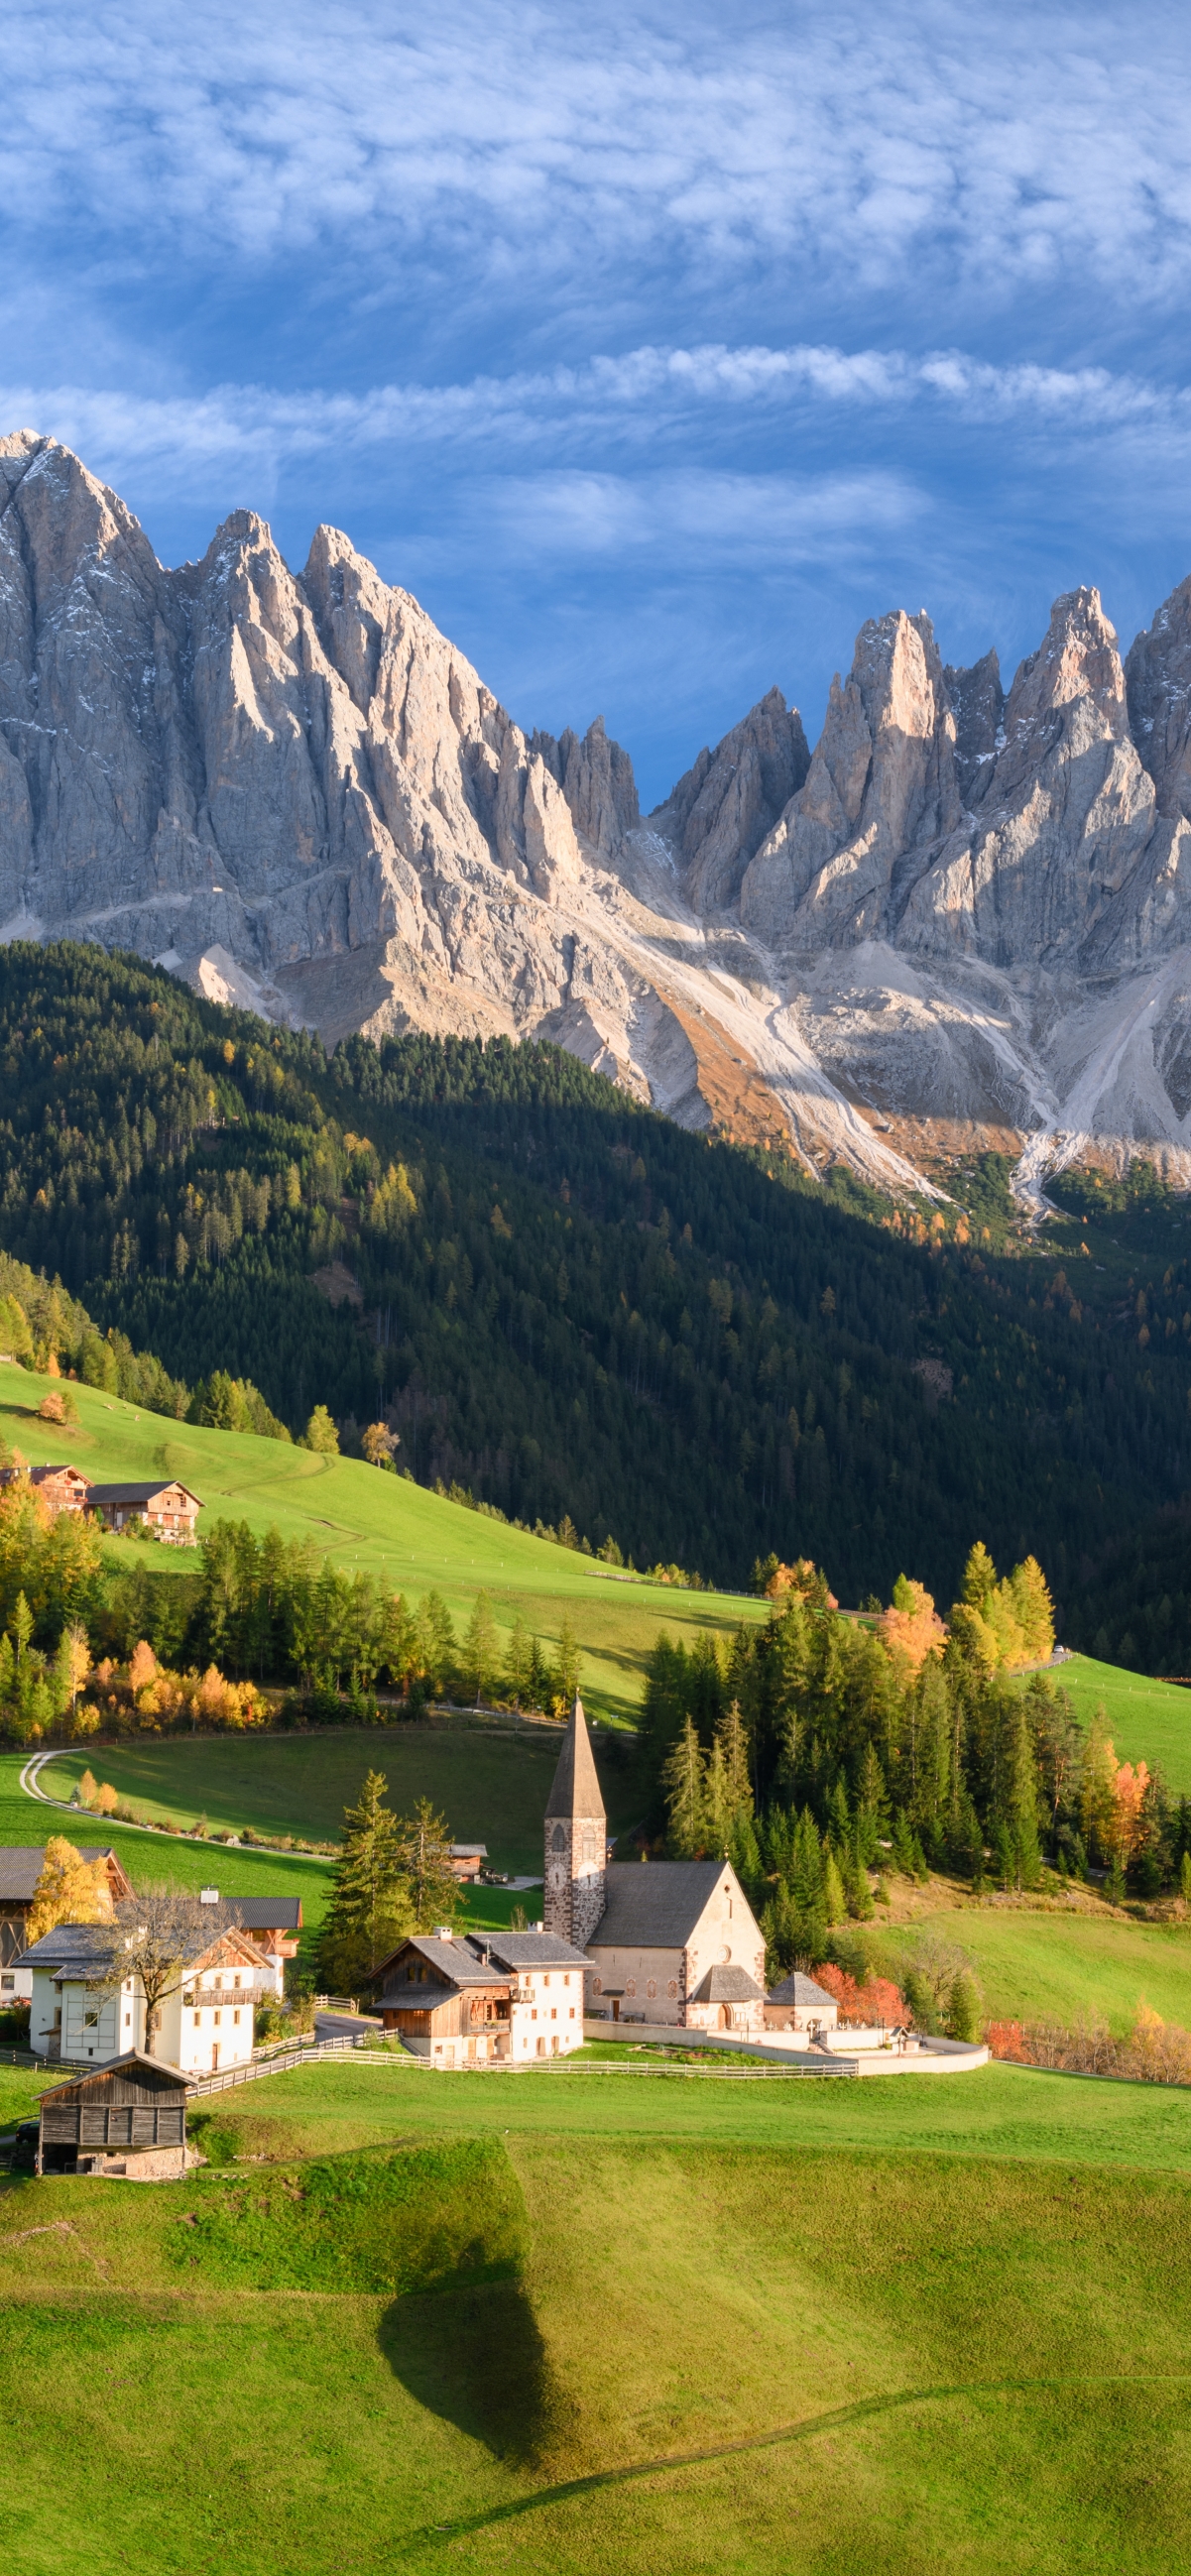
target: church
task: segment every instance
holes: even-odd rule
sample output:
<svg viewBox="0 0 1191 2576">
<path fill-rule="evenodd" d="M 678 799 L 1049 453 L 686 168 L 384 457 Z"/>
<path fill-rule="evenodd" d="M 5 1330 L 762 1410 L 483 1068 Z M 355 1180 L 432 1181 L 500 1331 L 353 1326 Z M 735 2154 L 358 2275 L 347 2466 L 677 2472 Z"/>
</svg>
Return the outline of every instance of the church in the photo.
<svg viewBox="0 0 1191 2576">
<path fill-rule="evenodd" d="M 585 1978 L 587 2019 L 642 2022 L 763 2037 L 765 2027 L 765 1941 L 734 1871 L 726 1861 L 608 1863 L 606 1817 L 582 1704 L 576 1698 L 545 1813 L 543 1931 L 583 1953 L 590 1966 Z"/>
</svg>

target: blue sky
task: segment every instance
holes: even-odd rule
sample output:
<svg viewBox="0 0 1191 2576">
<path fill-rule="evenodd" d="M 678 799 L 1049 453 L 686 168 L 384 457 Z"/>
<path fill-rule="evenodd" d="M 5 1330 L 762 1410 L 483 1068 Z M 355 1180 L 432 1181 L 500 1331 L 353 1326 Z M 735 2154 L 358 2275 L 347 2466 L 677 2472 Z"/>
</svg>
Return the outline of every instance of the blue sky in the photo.
<svg viewBox="0 0 1191 2576">
<path fill-rule="evenodd" d="M 833 669 L 847 666 L 857 625 L 894 605 L 931 610 L 945 659 L 970 660 L 995 642 L 1006 674 L 1038 642 L 1057 591 L 1095 581 L 1125 643 L 1191 566 L 1191 16 L 1176 6 L 788 5 L 531 7 L 522 0 L 437 0 L 433 10 L 326 0 L 162 8 L 60 0 L 52 13 L 17 3 L 6 12 L 0 124 L 0 423 L 64 436 L 135 508 L 164 561 L 197 555 L 231 507 L 259 508 L 297 568 L 320 518 L 337 523 L 452 634 L 521 723 L 583 726 L 597 710 L 633 752 L 646 805 L 776 679 L 816 733 Z"/>
</svg>

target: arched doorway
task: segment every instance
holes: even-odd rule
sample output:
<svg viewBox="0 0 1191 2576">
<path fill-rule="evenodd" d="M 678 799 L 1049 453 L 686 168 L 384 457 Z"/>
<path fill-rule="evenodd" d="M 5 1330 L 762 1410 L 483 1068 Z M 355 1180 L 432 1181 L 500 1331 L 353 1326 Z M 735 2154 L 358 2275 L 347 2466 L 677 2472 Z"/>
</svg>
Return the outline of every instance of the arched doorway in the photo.
<svg viewBox="0 0 1191 2576">
<path fill-rule="evenodd" d="M 732 2018 L 731 2009 L 727 2005 L 721 2004 L 718 2010 L 718 2027 L 721 2031 L 732 2029 Z"/>
</svg>

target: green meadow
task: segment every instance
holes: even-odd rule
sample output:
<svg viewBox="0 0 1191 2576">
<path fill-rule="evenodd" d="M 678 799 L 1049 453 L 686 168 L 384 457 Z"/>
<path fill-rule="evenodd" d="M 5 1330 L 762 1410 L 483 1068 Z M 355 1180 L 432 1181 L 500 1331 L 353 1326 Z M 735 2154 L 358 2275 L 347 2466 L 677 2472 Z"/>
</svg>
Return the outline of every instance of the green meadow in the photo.
<svg viewBox="0 0 1191 2576">
<path fill-rule="evenodd" d="M 1162 1770 L 1169 1787 L 1179 1793 L 1191 1792 L 1191 1689 L 1099 1662 L 1082 1655 L 1075 1655 L 1054 1674 L 1055 1681 L 1066 1691 L 1081 1722 L 1087 1727 L 1100 1707 L 1104 1710 L 1116 1753 L 1121 1760 L 1145 1759 L 1151 1768 Z"/>
<path fill-rule="evenodd" d="M 140 1480 L 159 1474 L 177 1477 L 199 1496 L 207 1516 L 244 1520 L 258 1536 L 275 1525 L 287 1540 L 309 1541 L 342 1569 L 365 1571 L 386 1587 L 417 1597 L 432 1587 L 442 1595 L 461 1632 L 480 1589 L 488 1591 L 498 1628 L 507 1636 L 519 1614 L 550 1651 L 556 1646 L 568 1612 L 581 1646 L 584 1699 L 596 1715 L 631 1722 L 640 1700 L 645 1659 L 663 1623 L 691 1646 L 705 1632 L 727 1637 L 740 1620 L 767 1616 L 765 1604 L 739 1597 L 685 1591 L 614 1571 L 581 1553 L 533 1537 L 354 1459 L 323 1457 L 283 1442 L 180 1424 L 82 1386 L 74 1388 L 80 1426 L 66 1432 L 38 1422 L 36 1409 L 47 1382 L 11 1365 L 0 1365 L 0 1435 L 35 1465 L 68 1457 L 95 1481 Z M 124 1539 L 110 1542 L 111 1561 L 126 1570 L 149 1564 L 155 1575 L 184 1572 L 187 1559 L 165 1548 Z"/>
<path fill-rule="evenodd" d="M 1081 2568 L 1153 2576 L 1183 2562 L 1191 2489 L 1191 2096 L 996 2070 L 936 2083 L 746 2082 L 570 2064 L 541 2075 L 434 2076 L 387 2056 L 278 2077 L 197 2113 L 210 2164 L 177 2186 L 22 2180 L 0 2188 L 0 2403 L 20 2434 L 20 2466 L 0 2504 L 4 2560 L 31 2576 L 116 2576 L 137 2563 L 167 2576 L 324 2576 L 324 2571 L 524 2569 L 541 2576 L 720 2576 L 932 2575 Z"/>
</svg>

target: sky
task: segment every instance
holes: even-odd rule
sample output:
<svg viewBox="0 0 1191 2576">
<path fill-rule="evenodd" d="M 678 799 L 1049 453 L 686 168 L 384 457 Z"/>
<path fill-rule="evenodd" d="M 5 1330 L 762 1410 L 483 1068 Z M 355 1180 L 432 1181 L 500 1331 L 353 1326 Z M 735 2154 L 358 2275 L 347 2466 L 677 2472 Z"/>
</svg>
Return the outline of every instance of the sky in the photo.
<svg viewBox="0 0 1191 2576">
<path fill-rule="evenodd" d="M 165 563 L 199 556 L 230 509 L 259 510 L 297 570 L 319 520 L 331 521 L 424 605 L 525 728 L 605 721 L 632 752 L 646 809 L 776 681 L 816 735 L 833 671 L 847 670 L 858 626 L 896 606 L 930 611 L 945 661 L 970 662 L 995 643 L 1005 676 L 1041 641 L 1055 595 L 1095 583 L 1125 645 L 1191 567 L 1191 12 L 1154 0 L 1132 5 L 801 5 L 801 0 L 537 8 L 522 0 L 436 0 L 435 8 L 212 0 L 175 12 L 137 0 L 57 0 L 52 12 L 15 0 L 5 13 L 0 138 L 0 431 L 27 426 L 66 440 L 133 508 Z"/>
</svg>

